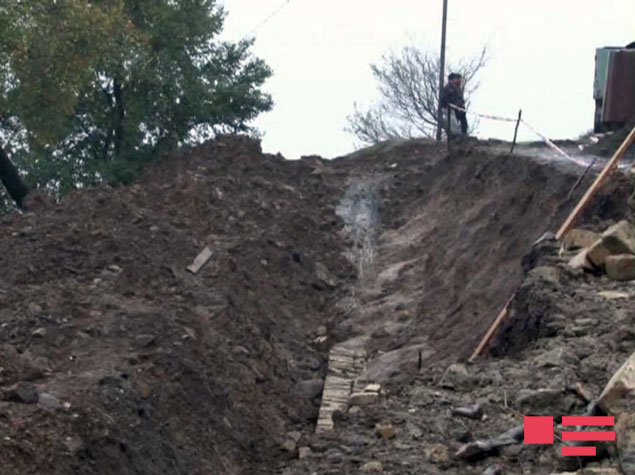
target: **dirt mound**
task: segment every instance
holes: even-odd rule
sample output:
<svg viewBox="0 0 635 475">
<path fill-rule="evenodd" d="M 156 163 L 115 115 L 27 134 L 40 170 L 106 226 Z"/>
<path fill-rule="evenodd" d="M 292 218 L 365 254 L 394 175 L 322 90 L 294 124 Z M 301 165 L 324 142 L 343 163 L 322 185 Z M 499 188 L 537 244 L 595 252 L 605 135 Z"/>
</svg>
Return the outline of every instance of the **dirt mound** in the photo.
<svg viewBox="0 0 635 475">
<path fill-rule="evenodd" d="M 462 442 L 508 428 L 516 417 L 499 388 L 508 383 L 512 410 L 523 407 L 521 389 L 555 388 L 570 382 L 572 365 L 583 358 L 582 341 L 593 329 L 592 313 L 583 313 L 580 332 L 546 343 L 567 313 L 583 312 L 575 293 L 580 285 L 597 285 L 560 269 L 542 274 L 534 270 L 557 258 L 549 249 L 523 257 L 542 233 L 555 230 L 594 177 L 589 176 L 569 195 L 582 170 L 572 165 L 509 155 L 486 144 L 468 143 L 449 154 L 444 145 L 422 140 L 385 143 L 330 162 L 312 156 L 293 162 L 262 153 L 258 143 L 239 137 L 222 137 L 211 143 L 167 156 L 147 169 L 140 183 L 129 187 L 83 190 L 40 212 L 2 217 L 0 257 L 4 272 L 0 280 L 0 417 L 2 474 L 64 474 L 353 473 L 370 460 L 381 461 L 386 473 L 481 473 L 485 462 L 470 468 L 447 455 Z M 313 436 L 330 344 L 361 348 L 370 356 L 360 380 L 381 382 L 391 398 L 355 412 L 334 412 L 336 431 Z M 504 360 L 483 361 L 474 370 L 457 367 L 447 377 L 446 368 L 470 353 L 508 297 L 524 280 L 514 313 L 535 323 L 513 349 L 497 346 Z M 628 214 L 629 183 L 614 179 L 581 222 L 594 229 Z M 574 347 L 577 359 L 564 358 L 562 375 L 538 374 L 541 352 L 565 348 Z M 449 406 L 479 402 L 491 420 L 456 423 Z M 209 263 L 195 276 L 185 269 L 206 245 L 213 251 Z M 396 438 L 375 434 L 375 423 L 388 421 L 398 429 Z M 600 359 L 582 381 L 589 386 L 607 360 Z M 510 468 L 521 458 L 531 465 L 534 452 L 510 454 Z M 604 310 L 605 300 L 591 298 L 591 312 Z M 568 400 L 566 410 L 582 405 Z M 616 351 L 610 365 L 622 356 Z"/>
<path fill-rule="evenodd" d="M 354 272 L 344 257 L 330 190 L 308 164 L 261 154 L 254 142 L 224 137 L 213 144 L 168 156 L 148 170 L 142 183 L 128 188 L 83 190 L 65 199 L 61 205 L 42 213 L 3 218 L 0 234 L 0 254 L 4 271 L 0 281 L 2 370 L 0 377 L 5 402 L 0 402 L 2 474 L 81 473 L 117 474 L 136 473 L 259 473 L 287 455 L 280 449 L 289 431 L 311 425 L 317 416 L 316 392 L 301 382 L 317 380 L 323 375 L 325 354 L 310 345 L 320 325 L 335 325 L 339 314 L 331 305 Z M 205 244 L 214 251 L 210 262 L 195 276 L 185 270 Z M 28 404 L 6 389 L 19 382 L 39 394 L 40 404 Z"/>
</svg>

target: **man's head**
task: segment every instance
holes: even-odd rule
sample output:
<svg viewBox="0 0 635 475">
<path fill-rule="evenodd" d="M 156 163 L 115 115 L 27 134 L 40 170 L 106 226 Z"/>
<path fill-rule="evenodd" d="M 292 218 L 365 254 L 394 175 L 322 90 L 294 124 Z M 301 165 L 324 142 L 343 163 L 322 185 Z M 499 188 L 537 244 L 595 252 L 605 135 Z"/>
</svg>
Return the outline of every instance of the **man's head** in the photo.
<svg viewBox="0 0 635 475">
<path fill-rule="evenodd" d="M 460 74 L 456 73 L 450 73 L 448 77 L 449 82 L 453 84 L 456 88 L 461 88 L 463 80 L 463 78 Z"/>
</svg>

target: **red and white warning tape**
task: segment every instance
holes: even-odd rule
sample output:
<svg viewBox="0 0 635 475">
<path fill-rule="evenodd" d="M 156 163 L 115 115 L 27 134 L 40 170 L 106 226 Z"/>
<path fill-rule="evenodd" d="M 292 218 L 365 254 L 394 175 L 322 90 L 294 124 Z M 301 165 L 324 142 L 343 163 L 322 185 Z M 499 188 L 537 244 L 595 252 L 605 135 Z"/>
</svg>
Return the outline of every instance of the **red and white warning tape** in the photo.
<svg viewBox="0 0 635 475">
<path fill-rule="evenodd" d="M 525 121 L 521 119 L 521 122 L 535 134 L 541 138 L 548 146 L 566 158 L 575 163 L 581 166 L 586 167 L 588 164 L 582 160 L 572 157 L 565 152 L 559 147 L 549 139 L 538 131 Z"/>
<path fill-rule="evenodd" d="M 521 122 L 530 130 L 544 141 L 549 147 L 567 159 L 578 165 L 587 167 L 585 166 L 589 165 L 582 160 L 572 157 L 545 136 L 521 118 Z M 518 119 L 472 112 L 460 107 L 450 104 L 451 108 L 462 111 L 468 114 L 487 119 L 508 122 L 517 122 Z"/>
<path fill-rule="evenodd" d="M 500 121 L 511 122 L 516 122 L 518 119 L 509 118 L 500 116 L 490 115 L 473 112 L 457 106 L 450 104 L 449 106 L 454 109 L 465 112 L 468 114 L 488 119 Z"/>
</svg>

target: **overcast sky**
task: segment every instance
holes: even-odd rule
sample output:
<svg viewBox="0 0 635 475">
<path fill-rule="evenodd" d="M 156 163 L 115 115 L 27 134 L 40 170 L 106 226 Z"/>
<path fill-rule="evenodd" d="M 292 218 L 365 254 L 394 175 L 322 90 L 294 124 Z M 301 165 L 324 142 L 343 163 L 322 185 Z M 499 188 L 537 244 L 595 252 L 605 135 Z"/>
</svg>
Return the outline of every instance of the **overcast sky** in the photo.
<svg viewBox="0 0 635 475">
<path fill-rule="evenodd" d="M 285 5 L 277 14 L 256 30 L 253 51 L 273 68 L 274 74 L 265 87 L 275 101 L 274 109 L 257 120 L 255 124 L 264 134 L 263 147 L 269 153 L 280 152 L 289 159 L 311 154 L 334 157 L 354 150 L 355 138 L 343 130 L 355 102 L 367 106 L 377 99 L 376 87 L 369 66 L 389 50 L 411 44 L 439 52 L 442 0 L 288 0 L 220 0 L 228 12 L 223 37 L 234 41 L 244 37 L 281 6 Z M 553 138 L 574 138 L 592 128 L 594 105 L 592 97 L 595 47 L 623 46 L 635 40 L 635 0 L 543 0 L 521 1 L 499 0 L 449 0 L 448 25 L 448 60 L 476 54 L 484 43 L 488 45 L 491 60 L 480 75 L 481 87 L 471 100 L 471 110 L 515 117 L 520 107 L 527 122 Z M 512 139 L 513 125 L 482 120 L 477 133 L 478 137 Z M 536 138 L 528 130 L 521 130 L 520 139 L 525 140 Z"/>
</svg>

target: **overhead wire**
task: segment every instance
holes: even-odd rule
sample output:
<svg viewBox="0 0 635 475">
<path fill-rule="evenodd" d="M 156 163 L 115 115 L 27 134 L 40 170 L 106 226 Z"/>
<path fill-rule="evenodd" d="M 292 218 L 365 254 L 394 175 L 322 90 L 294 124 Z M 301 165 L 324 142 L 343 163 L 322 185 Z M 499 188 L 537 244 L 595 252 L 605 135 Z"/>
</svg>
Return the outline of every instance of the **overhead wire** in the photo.
<svg viewBox="0 0 635 475">
<path fill-rule="evenodd" d="M 241 41 L 247 39 L 252 36 L 260 29 L 279 14 L 280 12 L 290 4 L 291 0 L 287 0 L 279 6 L 263 20 L 258 24 L 250 30 L 242 37 Z"/>
</svg>

